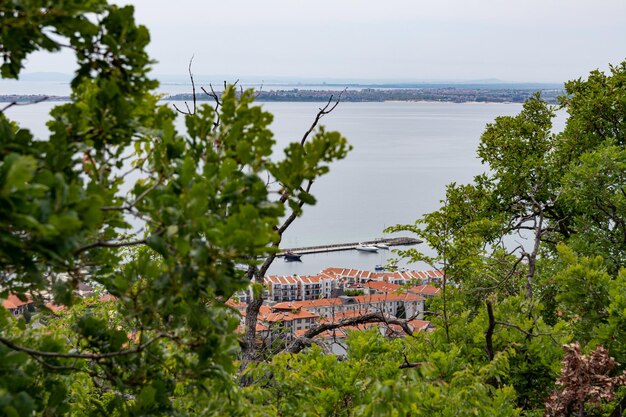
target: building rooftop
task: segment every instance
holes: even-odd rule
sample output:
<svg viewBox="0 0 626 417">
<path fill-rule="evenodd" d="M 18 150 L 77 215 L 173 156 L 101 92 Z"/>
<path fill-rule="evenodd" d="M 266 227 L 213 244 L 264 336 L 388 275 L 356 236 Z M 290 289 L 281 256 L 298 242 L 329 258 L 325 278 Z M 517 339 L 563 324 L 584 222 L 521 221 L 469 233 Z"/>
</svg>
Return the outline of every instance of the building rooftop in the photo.
<svg viewBox="0 0 626 417">
<path fill-rule="evenodd" d="M 6 300 L 2 300 L 2 306 L 7 309 L 16 309 L 24 305 L 31 304 L 32 300 L 30 296 L 26 296 L 27 300 L 26 301 L 22 301 L 18 296 L 12 293 L 10 293 L 7 298 Z"/>
</svg>

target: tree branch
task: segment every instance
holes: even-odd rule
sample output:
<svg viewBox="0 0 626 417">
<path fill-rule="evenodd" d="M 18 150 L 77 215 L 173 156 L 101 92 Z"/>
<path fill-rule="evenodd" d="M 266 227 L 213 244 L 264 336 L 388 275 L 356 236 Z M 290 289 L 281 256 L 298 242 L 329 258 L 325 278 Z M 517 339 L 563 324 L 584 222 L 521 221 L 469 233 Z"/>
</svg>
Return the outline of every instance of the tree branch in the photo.
<svg viewBox="0 0 626 417">
<path fill-rule="evenodd" d="M 24 352 L 30 356 L 37 357 L 62 358 L 69 358 L 93 360 L 98 360 L 122 356 L 139 353 L 159 339 L 167 338 L 173 340 L 178 340 L 177 337 L 163 333 L 159 333 L 159 334 L 146 342 L 132 349 L 97 354 L 95 353 L 67 353 L 42 351 L 21 346 L 16 344 L 9 339 L 0 336 L 0 343 L 16 351 Z"/>
<path fill-rule="evenodd" d="M 343 94 L 347 89 L 347 86 L 338 96 L 336 101 L 333 104 L 333 95 L 331 95 L 328 101 L 324 107 L 320 108 L 316 116 L 314 121 L 308 130 L 306 131 L 301 140 L 301 145 L 305 145 L 304 144 L 310 134 L 315 128 L 319 122 L 322 117 L 332 112 L 336 108 L 340 101 Z"/>
<path fill-rule="evenodd" d="M 9 103 L 4 107 L 0 110 L 0 114 L 4 113 L 5 111 L 14 106 L 22 106 L 36 104 L 47 100 L 51 97 L 47 96 L 43 96 L 32 101 L 24 102 L 20 102 L 14 101 Z"/>
<path fill-rule="evenodd" d="M 147 239 L 140 239 L 138 240 L 122 242 L 104 241 L 99 240 L 93 243 L 85 245 L 77 249 L 73 254 L 77 255 L 87 250 L 99 247 L 117 248 L 145 244 L 147 243 Z"/>
<path fill-rule="evenodd" d="M 400 319 L 386 315 L 380 312 L 369 313 L 356 317 L 345 318 L 337 322 L 329 323 L 324 323 L 311 328 L 305 332 L 303 336 L 297 338 L 288 346 L 281 353 L 297 353 L 311 345 L 313 338 L 326 331 L 333 330 L 344 327 L 370 323 L 382 323 L 399 325 L 408 336 L 413 336 L 413 330 L 409 327 L 408 322 L 416 318 L 416 316 L 408 319 Z"/>
<path fill-rule="evenodd" d="M 195 84 L 192 71 L 192 65 L 194 57 L 192 54 L 188 67 L 188 71 L 192 86 L 193 109 L 193 111 L 191 111 L 186 101 L 184 102 L 187 109 L 187 112 L 180 110 L 174 103 L 173 106 L 179 113 L 187 115 L 192 115 L 196 114 L 197 107 L 196 104 L 196 91 Z"/>
</svg>

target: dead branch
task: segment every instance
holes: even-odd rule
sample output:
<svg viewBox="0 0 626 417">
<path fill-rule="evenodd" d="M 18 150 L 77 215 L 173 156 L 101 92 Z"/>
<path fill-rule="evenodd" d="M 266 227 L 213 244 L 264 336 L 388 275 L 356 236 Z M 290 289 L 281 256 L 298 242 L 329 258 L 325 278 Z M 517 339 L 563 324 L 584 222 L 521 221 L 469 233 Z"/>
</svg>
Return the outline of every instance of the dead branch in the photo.
<svg viewBox="0 0 626 417">
<path fill-rule="evenodd" d="M 192 86 L 193 111 L 191 111 L 186 101 L 184 103 L 187 109 L 187 112 L 180 110 L 174 103 L 173 106 L 179 113 L 187 115 L 192 115 L 196 114 L 197 108 L 196 102 L 197 100 L 196 95 L 196 91 L 194 79 L 192 71 L 192 65 L 194 57 L 193 54 L 190 60 L 188 67 L 188 71 Z"/>
<path fill-rule="evenodd" d="M 255 98 L 258 98 L 259 96 L 262 92 L 264 84 L 264 83 L 263 79 L 259 88 L 255 93 Z"/>
<path fill-rule="evenodd" d="M 220 98 L 216 92 L 215 91 L 211 83 L 209 85 L 211 92 L 211 93 L 207 92 L 207 90 L 203 87 L 201 87 L 201 90 L 208 96 L 212 98 L 215 102 L 214 112 L 215 114 L 214 128 L 217 128 L 220 124 L 219 109 L 222 103 L 221 104 Z"/>
<path fill-rule="evenodd" d="M 319 110 L 314 121 L 308 130 L 306 131 L 301 140 L 301 145 L 304 145 L 308 137 L 318 124 L 321 118 L 330 113 L 336 108 L 339 103 L 344 92 L 347 91 L 347 87 L 340 92 L 337 98 L 333 104 L 333 95 L 330 96 L 328 101 L 324 107 L 319 108 Z"/>
<path fill-rule="evenodd" d="M 6 105 L 1 109 L 0 110 L 0 114 L 4 113 L 5 111 L 14 106 L 22 106 L 36 104 L 45 101 L 49 100 L 51 98 L 48 96 L 43 96 L 41 97 L 31 101 L 25 102 L 19 102 L 15 101 L 11 102 Z"/>
<path fill-rule="evenodd" d="M 424 362 L 410 362 L 407 357 L 406 352 L 403 352 L 404 361 L 399 367 L 399 369 L 405 369 L 418 367 L 424 364 L 422 363 Z"/>
<path fill-rule="evenodd" d="M 369 313 L 356 317 L 345 318 L 337 322 L 325 323 L 319 325 L 311 328 L 305 332 L 303 336 L 297 338 L 288 346 L 281 353 L 297 353 L 311 345 L 313 338 L 326 331 L 333 330 L 344 327 L 372 323 L 376 323 L 395 324 L 400 326 L 407 335 L 413 336 L 413 330 L 409 327 L 408 323 L 417 317 L 412 317 L 408 319 L 400 319 L 386 315 L 380 312 Z"/>
</svg>

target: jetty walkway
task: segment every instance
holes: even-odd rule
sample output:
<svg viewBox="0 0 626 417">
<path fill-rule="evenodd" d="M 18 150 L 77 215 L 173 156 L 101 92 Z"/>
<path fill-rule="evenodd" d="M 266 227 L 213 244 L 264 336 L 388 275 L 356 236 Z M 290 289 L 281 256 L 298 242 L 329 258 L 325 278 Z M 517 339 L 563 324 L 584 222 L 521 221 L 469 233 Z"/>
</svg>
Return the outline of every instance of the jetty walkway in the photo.
<svg viewBox="0 0 626 417">
<path fill-rule="evenodd" d="M 381 238 L 368 241 L 344 243 L 305 247 L 284 249 L 277 256 L 281 257 L 288 251 L 299 255 L 321 253 L 338 251 L 355 250 L 356 246 L 360 244 L 371 245 L 380 244 L 384 244 L 391 247 L 394 246 L 403 246 L 414 245 L 424 242 L 418 239 L 405 237 L 399 237 L 397 238 Z"/>
</svg>

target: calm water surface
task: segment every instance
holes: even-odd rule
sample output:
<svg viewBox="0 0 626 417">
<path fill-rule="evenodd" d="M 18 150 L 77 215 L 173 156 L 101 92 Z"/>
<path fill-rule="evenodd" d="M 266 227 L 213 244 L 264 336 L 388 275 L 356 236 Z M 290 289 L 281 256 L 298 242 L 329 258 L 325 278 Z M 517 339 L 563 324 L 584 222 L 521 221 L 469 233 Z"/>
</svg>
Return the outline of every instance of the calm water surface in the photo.
<svg viewBox="0 0 626 417">
<path fill-rule="evenodd" d="M 333 165 L 329 174 L 315 183 L 312 190 L 318 201 L 315 206 L 305 208 L 303 217 L 297 220 L 283 237 L 283 248 L 367 240 L 384 236 L 383 230 L 388 226 L 413 222 L 422 215 L 438 208 L 445 193 L 445 186 L 451 182 L 466 183 L 485 169 L 474 154 L 486 124 L 493 121 L 497 116 L 518 114 L 521 104 L 477 104 L 384 102 L 386 103 L 342 103 L 321 121 L 328 129 L 337 130 L 347 137 L 354 149 L 347 158 Z M 303 256 L 301 263 L 276 261 L 269 272 L 275 274 L 313 274 L 328 266 L 373 269 L 374 265 L 384 263 L 390 254 L 387 250 L 376 254 L 365 254 L 352 251 Z M 299 140 L 312 122 L 321 103 L 262 103 L 263 107 L 275 115 L 272 127 L 280 150 L 290 141 Z M 32 129 L 36 136 L 45 137 L 47 114 L 54 103 L 41 103 L 36 105 L 10 108 L 7 113 L 9 117 Z M 557 130 L 561 129 L 564 122 L 564 115 L 560 113 L 555 123 Z"/>
</svg>

